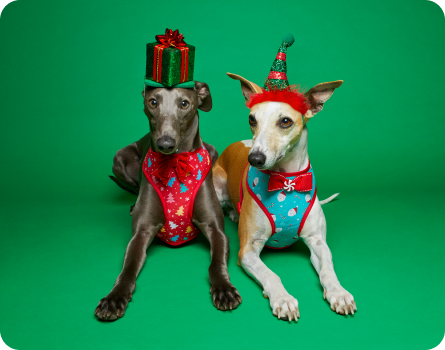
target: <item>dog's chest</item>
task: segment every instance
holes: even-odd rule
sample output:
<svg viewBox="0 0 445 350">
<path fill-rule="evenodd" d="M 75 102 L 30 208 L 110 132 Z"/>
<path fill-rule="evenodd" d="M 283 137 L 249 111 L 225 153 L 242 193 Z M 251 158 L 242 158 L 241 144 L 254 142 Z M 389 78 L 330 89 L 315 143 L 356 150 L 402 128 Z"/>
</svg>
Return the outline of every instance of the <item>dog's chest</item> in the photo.
<svg viewBox="0 0 445 350">
<path fill-rule="evenodd" d="M 159 196 L 163 206 L 165 218 L 165 224 L 157 234 L 157 236 L 169 245 L 180 245 L 196 237 L 200 231 L 192 222 L 193 203 L 198 190 L 205 178 L 211 166 L 210 156 L 204 146 L 193 152 L 187 153 L 186 161 L 180 166 L 162 166 L 159 161 L 160 155 L 149 149 L 145 158 L 142 169 L 147 179 L 155 189 Z M 160 173 L 164 174 L 163 178 L 159 177 Z M 162 167 L 164 171 L 158 172 Z M 177 164 L 180 162 L 171 162 Z"/>
<path fill-rule="evenodd" d="M 311 209 L 316 196 L 315 178 L 311 167 L 302 175 L 312 177 L 312 184 L 310 188 L 296 189 L 292 186 L 287 186 L 296 180 L 296 176 L 285 176 L 284 187 L 277 190 L 269 191 L 269 181 L 272 174 L 262 172 L 255 168 L 249 167 L 247 178 L 247 186 L 250 193 L 255 200 L 259 205 L 270 221 L 272 228 L 272 234 L 266 243 L 267 247 L 278 249 L 287 247 L 296 242 L 299 238 L 299 234 Z"/>
</svg>

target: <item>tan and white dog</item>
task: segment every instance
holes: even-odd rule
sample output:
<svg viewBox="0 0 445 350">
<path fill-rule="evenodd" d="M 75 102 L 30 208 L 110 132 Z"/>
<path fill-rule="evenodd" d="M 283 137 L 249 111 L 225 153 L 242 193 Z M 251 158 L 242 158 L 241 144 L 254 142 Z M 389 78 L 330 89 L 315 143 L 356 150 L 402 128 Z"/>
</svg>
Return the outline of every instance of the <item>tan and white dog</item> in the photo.
<svg viewBox="0 0 445 350">
<path fill-rule="evenodd" d="M 298 172 L 308 167 L 309 161 L 307 149 L 308 133 L 306 125 L 313 116 L 322 110 L 324 104 L 331 96 L 336 88 L 342 85 L 343 80 L 317 84 L 305 94 L 310 106 L 308 111 L 303 115 L 286 103 L 266 101 L 255 105 L 250 109 L 249 122 L 253 136 L 252 140 L 240 141 L 228 146 L 218 159 L 213 168 L 213 180 L 218 198 L 222 206 L 228 206 L 230 218 L 234 221 L 239 221 L 239 233 L 240 247 L 238 264 L 264 288 L 263 295 L 269 299 L 273 314 L 282 320 L 297 321 L 300 316 L 297 299 L 288 293 L 282 284 L 280 278 L 265 265 L 260 258 L 260 254 L 266 242 L 272 234 L 270 221 L 246 188 L 247 163 L 260 170 L 267 170 L 285 173 Z M 353 314 L 357 309 L 353 296 L 342 287 L 334 271 L 331 252 L 326 242 L 326 221 L 321 205 L 333 199 L 335 195 L 324 201 L 316 199 L 300 233 L 301 237 L 310 249 L 311 255 L 310 259 L 319 276 L 324 291 L 323 296 L 329 303 L 332 310 L 340 314 Z M 243 95 L 247 100 L 252 93 L 262 93 L 262 88 L 238 75 L 227 73 L 233 79 L 240 81 Z M 239 217 L 236 209 L 241 197 L 241 191 L 243 196 Z"/>
</svg>

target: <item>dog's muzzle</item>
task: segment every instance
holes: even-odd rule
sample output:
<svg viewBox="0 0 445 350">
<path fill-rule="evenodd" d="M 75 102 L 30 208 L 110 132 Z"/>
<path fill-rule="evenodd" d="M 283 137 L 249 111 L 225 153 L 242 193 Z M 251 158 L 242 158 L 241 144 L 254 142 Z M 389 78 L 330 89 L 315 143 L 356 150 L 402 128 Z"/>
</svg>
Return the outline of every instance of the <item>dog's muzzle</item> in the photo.
<svg viewBox="0 0 445 350">
<path fill-rule="evenodd" d="M 249 163 L 254 167 L 257 168 L 261 168 L 266 162 L 266 156 L 262 153 L 258 151 L 250 154 L 249 153 L 248 159 Z"/>
<path fill-rule="evenodd" d="M 169 154 L 173 152 L 175 149 L 176 143 L 174 139 L 168 136 L 162 136 L 157 140 L 156 144 L 159 150 L 163 153 Z"/>
</svg>

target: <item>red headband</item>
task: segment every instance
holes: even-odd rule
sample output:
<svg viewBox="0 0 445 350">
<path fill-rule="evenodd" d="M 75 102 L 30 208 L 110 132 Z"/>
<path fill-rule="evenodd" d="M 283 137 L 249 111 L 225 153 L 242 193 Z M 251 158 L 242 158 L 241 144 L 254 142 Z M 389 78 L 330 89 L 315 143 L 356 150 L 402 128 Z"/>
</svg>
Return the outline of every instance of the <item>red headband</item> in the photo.
<svg viewBox="0 0 445 350">
<path fill-rule="evenodd" d="M 308 111 L 310 105 L 308 101 L 303 92 L 300 92 L 298 88 L 288 86 L 290 87 L 281 90 L 271 89 L 269 91 L 263 90 L 263 93 L 257 93 L 251 94 L 247 102 L 246 101 L 246 106 L 250 109 L 256 104 L 269 101 L 270 102 L 281 102 L 289 104 L 292 108 L 299 112 L 303 115 Z"/>
</svg>

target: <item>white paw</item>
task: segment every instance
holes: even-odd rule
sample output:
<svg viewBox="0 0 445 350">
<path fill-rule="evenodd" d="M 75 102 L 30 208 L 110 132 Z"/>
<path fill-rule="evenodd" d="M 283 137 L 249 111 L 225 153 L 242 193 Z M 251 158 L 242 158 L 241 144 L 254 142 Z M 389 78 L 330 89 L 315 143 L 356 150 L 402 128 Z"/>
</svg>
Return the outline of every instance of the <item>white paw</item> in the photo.
<svg viewBox="0 0 445 350">
<path fill-rule="evenodd" d="M 342 287 L 338 286 L 339 287 L 332 287 L 327 290 L 325 288 L 323 296 L 327 299 L 330 304 L 331 309 L 337 313 L 344 315 L 353 314 L 357 309 L 356 304 L 352 295 Z"/>
<path fill-rule="evenodd" d="M 300 316 L 298 305 L 298 301 L 294 297 L 287 293 L 275 296 L 270 297 L 270 304 L 274 316 L 278 317 L 278 319 L 291 321 L 294 319 L 296 322 Z M 263 292 L 264 295 L 267 299 L 267 295 Z"/>
<path fill-rule="evenodd" d="M 239 220 L 239 218 L 236 212 L 234 211 L 236 210 L 231 210 L 229 213 L 229 217 L 233 222 L 237 223 Z"/>
</svg>

